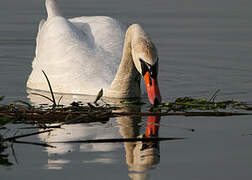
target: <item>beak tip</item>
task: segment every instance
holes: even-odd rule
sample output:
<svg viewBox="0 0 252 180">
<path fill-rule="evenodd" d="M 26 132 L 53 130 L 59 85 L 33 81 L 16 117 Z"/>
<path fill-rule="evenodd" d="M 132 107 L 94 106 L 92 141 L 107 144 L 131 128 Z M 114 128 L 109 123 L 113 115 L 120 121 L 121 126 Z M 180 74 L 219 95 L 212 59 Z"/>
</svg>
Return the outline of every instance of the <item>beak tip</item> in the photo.
<svg viewBox="0 0 252 180">
<path fill-rule="evenodd" d="M 153 104 L 155 106 L 159 105 L 160 103 L 161 105 L 161 98 L 159 98 L 155 97 Z"/>
</svg>

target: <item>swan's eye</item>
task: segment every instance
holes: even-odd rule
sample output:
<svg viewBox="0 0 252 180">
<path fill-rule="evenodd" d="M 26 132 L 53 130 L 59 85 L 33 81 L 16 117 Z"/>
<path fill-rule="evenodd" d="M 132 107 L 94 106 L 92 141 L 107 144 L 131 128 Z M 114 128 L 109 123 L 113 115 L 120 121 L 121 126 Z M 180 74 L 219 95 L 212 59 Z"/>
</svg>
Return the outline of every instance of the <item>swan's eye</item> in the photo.
<svg viewBox="0 0 252 180">
<path fill-rule="evenodd" d="M 150 72 L 151 77 L 154 79 L 158 78 L 157 77 L 158 67 L 158 58 L 155 64 L 154 65 L 150 65 L 150 64 L 141 59 L 140 58 L 142 72 L 143 77 L 146 73 L 146 72 Z"/>
</svg>

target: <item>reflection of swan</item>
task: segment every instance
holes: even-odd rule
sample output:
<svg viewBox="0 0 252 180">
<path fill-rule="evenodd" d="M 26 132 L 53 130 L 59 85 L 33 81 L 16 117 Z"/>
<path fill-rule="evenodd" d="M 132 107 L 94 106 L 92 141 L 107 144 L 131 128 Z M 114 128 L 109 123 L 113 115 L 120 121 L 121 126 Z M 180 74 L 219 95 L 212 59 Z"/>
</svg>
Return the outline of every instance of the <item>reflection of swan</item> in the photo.
<svg viewBox="0 0 252 180">
<path fill-rule="evenodd" d="M 104 95 L 108 97 L 121 98 L 131 98 L 140 96 L 140 75 L 144 77 L 145 82 L 149 99 L 152 104 L 161 102 L 161 98 L 159 90 L 157 78 L 158 70 L 158 56 L 155 46 L 139 24 L 132 25 L 127 29 L 121 23 L 114 19 L 107 17 L 81 17 L 69 19 L 64 18 L 59 11 L 54 0 L 46 0 L 46 6 L 48 17 L 46 21 L 42 20 L 39 26 L 39 31 L 37 37 L 36 57 L 33 62 L 33 70 L 28 80 L 27 85 L 28 88 L 48 91 L 48 86 L 41 72 L 42 68 L 46 72 L 53 86 L 53 90 L 60 93 L 85 94 L 96 95 L 101 88 L 105 89 Z"/>
<path fill-rule="evenodd" d="M 46 148 L 48 155 L 48 161 L 47 168 L 60 169 L 66 164 L 71 163 L 72 160 L 68 158 L 67 154 L 80 152 L 84 153 L 88 153 L 92 152 L 97 154 L 88 158 L 84 154 L 82 162 L 85 163 L 99 163 L 106 164 L 113 163 L 117 160 L 115 151 L 122 149 L 122 145 L 117 143 L 93 143 L 87 144 L 83 143 L 54 143 L 52 142 L 72 141 L 98 139 L 130 138 L 136 138 L 142 136 L 147 137 L 158 137 L 159 125 L 160 117 L 152 116 L 149 117 L 143 132 L 141 117 L 127 116 L 115 117 L 118 125 L 114 124 L 113 119 L 105 124 L 96 123 L 82 124 L 74 124 L 62 125 L 60 129 L 55 129 L 48 133 L 39 134 L 39 139 L 52 145 L 56 148 Z M 154 167 L 152 166 L 160 162 L 159 142 L 150 142 L 146 143 L 140 142 L 125 142 L 124 147 L 126 154 L 126 162 L 129 168 L 129 176 L 133 179 L 145 179 L 147 176 L 146 171 Z M 141 107 L 124 107 L 122 111 L 131 112 L 139 112 Z"/>
<path fill-rule="evenodd" d="M 55 129 L 49 133 L 45 133 L 40 135 L 41 140 L 46 141 L 44 142 L 66 141 L 70 141 L 88 139 L 96 139 L 107 138 L 105 139 L 114 138 L 121 138 L 120 134 L 118 133 L 118 129 L 114 127 L 105 127 L 98 124 L 73 124 L 69 125 L 64 125 L 59 128 Z M 48 148 L 48 153 L 51 154 L 64 154 L 70 151 L 78 151 L 78 150 L 86 152 L 95 151 L 112 151 L 121 146 L 117 144 L 83 144 L 81 144 L 79 148 L 78 146 L 79 149 L 75 149 L 75 145 L 70 143 L 55 144 L 51 143 L 51 144 L 56 146 L 56 148 Z"/>
<path fill-rule="evenodd" d="M 126 142 L 125 141 L 124 146 L 126 153 L 126 161 L 129 167 L 130 172 L 129 175 L 132 179 L 140 180 L 145 179 L 147 178 L 147 174 L 145 172 L 153 167 L 153 165 L 158 164 L 160 160 L 159 143 L 160 142 L 155 142 L 147 143 L 139 142 L 135 143 L 131 142 Z M 140 127 L 139 123 L 141 122 L 141 117 L 122 116 L 124 117 L 117 117 L 117 121 L 119 124 L 120 130 L 120 134 L 125 138 L 135 138 L 141 136 L 140 133 Z M 158 137 L 159 125 L 160 120 L 160 116 L 149 116 L 148 119 L 145 130 L 145 134 L 144 135 L 146 138 L 151 137 Z"/>
<path fill-rule="evenodd" d="M 50 168 L 54 168 L 60 169 L 66 164 L 71 162 L 71 160 L 68 160 L 66 155 L 71 152 L 75 153 L 78 152 L 99 152 L 95 159 L 92 159 L 92 162 L 107 163 L 112 163 L 115 161 L 115 157 L 113 155 L 104 157 L 104 153 L 108 153 L 116 151 L 122 146 L 116 143 L 81 144 L 69 143 L 59 143 L 55 144 L 53 143 L 49 143 L 56 148 L 46 148 L 48 155 L 48 161 L 47 168 L 52 169 Z M 45 142 L 66 141 L 73 141 L 89 139 L 116 138 L 122 138 L 118 131 L 118 128 L 94 123 L 90 124 L 76 124 L 64 125 L 48 133 L 44 133 L 39 135 L 40 140 Z"/>
</svg>

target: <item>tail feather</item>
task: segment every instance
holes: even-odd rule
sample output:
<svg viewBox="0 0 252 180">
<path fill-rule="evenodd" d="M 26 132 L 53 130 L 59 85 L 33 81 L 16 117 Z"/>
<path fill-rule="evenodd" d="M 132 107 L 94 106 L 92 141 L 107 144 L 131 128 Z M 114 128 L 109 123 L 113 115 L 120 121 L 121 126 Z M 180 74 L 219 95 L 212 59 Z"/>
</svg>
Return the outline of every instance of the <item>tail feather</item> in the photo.
<svg viewBox="0 0 252 180">
<path fill-rule="evenodd" d="M 61 16 L 61 13 L 59 8 L 58 8 L 55 0 L 46 0 L 46 1 L 45 3 L 48 16 L 48 19 L 56 16 Z"/>
</svg>

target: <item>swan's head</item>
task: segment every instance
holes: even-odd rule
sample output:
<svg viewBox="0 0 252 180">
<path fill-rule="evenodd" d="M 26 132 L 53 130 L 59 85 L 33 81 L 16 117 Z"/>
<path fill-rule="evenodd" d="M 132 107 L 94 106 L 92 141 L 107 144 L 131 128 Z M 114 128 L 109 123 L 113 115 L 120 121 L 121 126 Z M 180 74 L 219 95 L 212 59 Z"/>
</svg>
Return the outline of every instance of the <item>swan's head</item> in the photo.
<svg viewBox="0 0 252 180">
<path fill-rule="evenodd" d="M 134 62 L 135 66 L 138 71 L 143 77 L 145 82 L 149 100 L 151 104 L 157 105 L 156 104 L 161 104 L 161 97 L 159 88 L 158 83 L 158 62 L 159 60 L 156 47 L 144 32 L 140 26 L 136 28 L 138 32 L 139 31 L 138 35 L 135 37 L 133 37 L 131 45 L 132 58 Z"/>
</svg>

